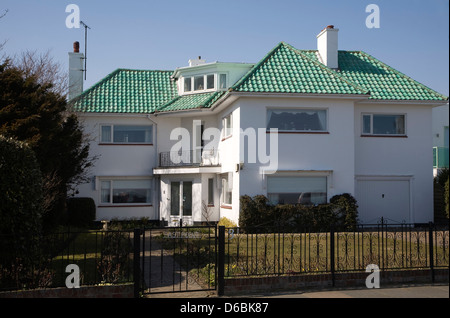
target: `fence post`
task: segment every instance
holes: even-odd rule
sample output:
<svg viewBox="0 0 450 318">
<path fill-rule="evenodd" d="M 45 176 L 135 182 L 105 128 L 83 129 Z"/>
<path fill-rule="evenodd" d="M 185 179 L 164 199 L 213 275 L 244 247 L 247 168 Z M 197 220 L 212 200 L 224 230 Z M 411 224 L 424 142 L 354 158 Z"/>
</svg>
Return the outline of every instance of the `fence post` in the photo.
<svg viewBox="0 0 450 318">
<path fill-rule="evenodd" d="M 432 283 L 436 282 L 435 281 L 434 264 L 434 255 L 433 236 L 433 223 L 431 222 L 429 222 L 429 257 L 430 261 L 431 279 Z"/>
<path fill-rule="evenodd" d="M 141 282 L 140 277 L 141 277 L 140 266 L 140 237 L 141 233 L 140 229 L 134 229 L 134 235 L 133 239 L 134 243 L 133 246 L 134 250 L 133 265 L 133 269 L 134 291 L 134 298 L 139 298 L 139 294 L 141 285 L 140 282 Z"/>
<path fill-rule="evenodd" d="M 335 287 L 335 238 L 335 234 L 333 224 L 330 228 L 330 268 L 332 280 L 332 287 Z"/>
<path fill-rule="evenodd" d="M 219 226 L 218 239 L 218 259 L 217 270 L 218 268 L 217 275 L 217 292 L 218 296 L 223 296 L 224 294 L 224 287 L 225 281 L 224 276 L 225 268 L 224 264 L 225 260 L 225 227 L 223 226 Z"/>
</svg>

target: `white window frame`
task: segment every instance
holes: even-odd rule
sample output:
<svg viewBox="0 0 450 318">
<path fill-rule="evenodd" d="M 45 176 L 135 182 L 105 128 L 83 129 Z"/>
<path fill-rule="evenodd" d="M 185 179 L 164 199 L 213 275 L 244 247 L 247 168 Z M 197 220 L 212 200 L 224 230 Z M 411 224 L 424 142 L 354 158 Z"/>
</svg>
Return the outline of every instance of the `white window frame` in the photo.
<svg viewBox="0 0 450 318">
<path fill-rule="evenodd" d="M 104 145 L 153 145 L 153 140 L 154 136 L 153 125 L 132 125 L 112 124 L 101 124 L 100 127 L 100 135 L 99 144 Z M 151 129 L 151 136 L 150 141 L 138 142 L 114 142 L 114 127 L 116 127 L 117 126 L 124 126 L 145 127 L 150 127 Z M 103 141 L 103 128 L 106 127 L 110 127 L 110 141 Z"/>
<path fill-rule="evenodd" d="M 318 204 L 324 204 L 328 202 L 329 188 L 331 185 L 331 174 L 328 172 L 318 172 L 314 173 L 300 173 L 302 174 L 294 173 L 293 174 L 287 173 L 277 173 L 270 176 L 267 176 L 266 181 L 267 196 L 269 197 L 271 193 L 269 193 L 269 181 L 271 177 L 280 178 L 287 178 L 285 179 L 294 178 L 324 178 L 325 180 L 325 202 Z M 272 192 L 272 194 L 277 194 L 277 192 Z M 278 192 L 278 194 L 284 193 L 282 192 Z"/>
<path fill-rule="evenodd" d="M 98 179 L 99 188 L 99 201 L 101 206 L 110 206 L 114 207 L 127 206 L 153 206 L 153 178 L 131 177 L 102 177 Z M 149 194 L 148 198 L 149 202 L 127 203 L 113 203 L 114 191 L 114 182 L 118 181 L 150 181 L 150 186 L 149 190 Z M 102 195 L 103 188 L 102 186 L 103 182 L 109 182 L 109 202 L 104 202 Z"/>
<path fill-rule="evenodd" d="M 234 114 L 230 113 L 223 117 L 222 118 L 222 125 L 223 129 L 222 136 L 222 140 L 223 140 L 232 136 L 233 132 L 233 115 Z M 228 123 L 230 123 L 230 127 L 228 128 L 227 129 Z"/>
<path fill-rule="evenodd" d="M 223 207 L 230 207 L 232 206 L 233 196 L 232 194 L 233 190 L 233 184 L 232 175 L 233 174 L 229 173 L 228 174 L 224 174 L 220 176 L 221 183 L 222 187 L 221 192 L 221 199 L 220 197 L 221 204 L 219 204 Z M 228 203 L 225 199 L 228 198 L 227 193 L 230 193 L 230 199 Z"/>
<path fill-rule="evenodd" d="M 407 136 L 407 114 L 405 113 L 380 113 L 368 112 L 364 112 L 362 113 L 361 114 L 361 136 L 370 136 L 391 137 L 403 137 Z M 374 115 L 378 115 L 397 116 L 403 116 L 404 132 L 403 134 L 374 134 L 373 131 L 374 127 L 373 122 L 373 117 Z M 364 132 L 364 117 L 366 116 L 370 116 L 370 132 Z"/>
<path fill-rule="evenodd" d="M 329 112 L 327 108 L 283 108 L 267 107 L 266 112 L 266 128 L 267 132 L 270 132 L 269 123 L 269 112 L 273 111 L 282 112 L 317 112 L 324 111 L 325 113 L 325 118 L 324 122 L 325 126 L 325 129 L 321 130 L 288 130 L 278 129 L 278 133 L 328 133 L 329 131 Z"/>
<path fill-rule="evenodd" d="M 219 74 L 226 74 L 224 73 L 213 73 L 209 72 L 211 73 L 199 74 L 195 74 L 184 77 L 183 76 L 182 90 L 183 94 L 194 94 L 206 92 L 212 92 L 218 90 L 219 82 Z M 203 78 L 204 88 L 200 90 L 195 90 L 195 78 L 198 77 L 202 77 L 203 75 Z M 210 75 L 214 75 L 213 87 L 211 88 L 206 88 L 207 86 L 207 80 Z M 188 80 L 186 79 L 190 79 L 191 83 L 191 89 L 190 91 L 186 91 L 184 81 Z M 228 82 L 228 75 L 227 77 L 227 84 Z M 223 90 L 225 89 L 220 89 Z"/>
</svg>

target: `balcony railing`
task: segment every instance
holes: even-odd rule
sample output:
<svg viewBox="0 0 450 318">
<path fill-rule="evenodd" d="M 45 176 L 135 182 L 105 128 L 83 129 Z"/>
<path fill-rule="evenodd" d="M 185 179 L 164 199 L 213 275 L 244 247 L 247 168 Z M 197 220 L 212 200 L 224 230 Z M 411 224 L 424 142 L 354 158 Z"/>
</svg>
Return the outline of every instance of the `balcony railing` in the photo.
<svg viewBox="0 0 450 318">
<path fill-rule="evenodd" d="M 448 168 L 449 166 L 449 148 L 447 147 L 433 147 L 433 167 L 439 169 L 444 168 Z"/>
<path fill-rule="evenodd" d="M 211 149 L 213 150 L 196 150 L 172 152 L 161 152 L 159 155 L 159 167 L 189 167 L 212 166 L 219 166 L 219 154 L 218 150 Z"/>
</svg>

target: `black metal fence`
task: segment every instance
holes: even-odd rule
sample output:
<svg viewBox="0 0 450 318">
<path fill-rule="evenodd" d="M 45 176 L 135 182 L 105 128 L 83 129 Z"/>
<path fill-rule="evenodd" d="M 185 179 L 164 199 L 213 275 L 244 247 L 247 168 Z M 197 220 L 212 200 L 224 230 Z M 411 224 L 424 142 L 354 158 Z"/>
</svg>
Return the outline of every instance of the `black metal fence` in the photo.
<svg viewBox="0 0 450 318">
<path fill-rule="evenodd" d="M 377 265 L 380 270 L 438 268 L 449 268 L 449 235 L 448 226 L 444 228 L 438 228 L 434 225 L 416 226 L 412 224 L 383 224 L 361 225 L 350 231 L 334 231 L 331 227 L 329 232 L 311 232 L 304 228 L 294 233 L 287 233 L 278 227 L 260 234 L 258 230 L 233 228 L 226 229 L 225 240 L 225 255 L 224 276 L 229 277 L 271 275 L 290 275 L 312 273 L 331 273 L 355 271 L 364 271 L 369 264 Z"/>
<path fill-rule="evenodd" d="M 88 232 L 69 232 L 50 234 L 44 236 L 23 238 L 19 238 L 11 236 L 0 235 L 0 290 L 11 290 L 58 287 L 66 286 L 66 279 L 72 272 L 66 267 L 71 264 L 77 265 L 79 270 L 79 285 L 92 285 L 106 283 L 114 283 L 133 282 L 133 231 L 90 231 Z"/>
<path fill-rule="evenodd" d="M 79 267 L 80 285 L 135 282 L 135 294 L 205 290 L 216 290 L 222 295 L 226 278 L 271 275 L 296 275 L 318 273 L 331 273 L 363 271 L 371 264 L 378 266 L 380 270 L 417 269 L 431 269 L 433 279 L 433 270 L 439 268 L 449 268 L 449 227 L 436 227 L 433 223 L 422 226 L 410 224 L 382 224 L 360 225 L 351 230 L 316 232 L 305 229 L 287 232 L 281 228 L 265 229 L 263 234 L 260 229 L 225 228 L 212 226 L 140 229 L 128 231 L 108 231 L 66 232 L 22 240 L 8 236 L 0 236 L 0 290 L 9 290 L 60 287 L 66 286 L 67 266 L 73 263 Z"/>
<path fill-rule="evenodd" d="M 135 243 L 135 253 L 140 259 L 139 264 L 136 264 L 136 270 L 141 271 L 136 277 L 135 284 L 143 294 L 183 292 L 214 290 L 216 274 L 217 228 L 213 226 L 191 226 L 187 227 L 149 228 L 135 230 L 134 238 L 141 237 Z"/>
</svg>

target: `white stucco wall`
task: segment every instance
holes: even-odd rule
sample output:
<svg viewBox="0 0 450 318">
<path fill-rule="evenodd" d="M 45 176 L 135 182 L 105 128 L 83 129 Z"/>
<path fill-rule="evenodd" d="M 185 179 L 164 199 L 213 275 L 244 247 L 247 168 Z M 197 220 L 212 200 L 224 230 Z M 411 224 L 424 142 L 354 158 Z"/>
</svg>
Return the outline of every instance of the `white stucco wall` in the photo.
<svg viewBox="0 0 450 318">
<path fill-rule="evenodd" d="M 105 114 L 79 115 L 80 120 L 84 127 L 84 131 L 90 140 L 90 154 L 99 156 L 94 165 L 90 170 L 91 182 L 78 187 L 78 197 L 89 197 L 93 198 L 97 206 L 96 220 L 109 220 L 113 218 L 123 219 L 124 218 L 137 218 L 146 217 L 152 219 L 157 218 L 155 204 L 157 201 L 157 185 L 153 177 L 153 168 L 155 164 L 156 156 L 156 150 L 154 145 L 102 145 L 100 142 L 100 133 L 101 125 L 105 124 L 118 125 L 116 124 L 129 125 L 150 125 L 153 123 L 144 115 Z M 152 203 L 139 206 L 113 206 L 100 203 L 100 182 L 101 178 L 110 178 L 118 178 L 148 177 L 152 179 Z M 153 137 L 155 141 L 155 127 L 153 127 Z"/>
<path fill-rule="evenodd" d="M 394 177 L 400 178 L 407 177 L 410 181 L 410 210 L 410 218 L 405 222 L 422 223 L 433 221 L 433 190 L 432 151 L 432 109 L 430 105 L 378 104 L 358 104 L 355 108 L 355 172 L 356 176 Z M 406 137 L 361 137 L 362 117 L 363 112 L 371 113 L 406 114 Z M 380 216 L 385 212 L 380 211 Z"/>
</svg>

